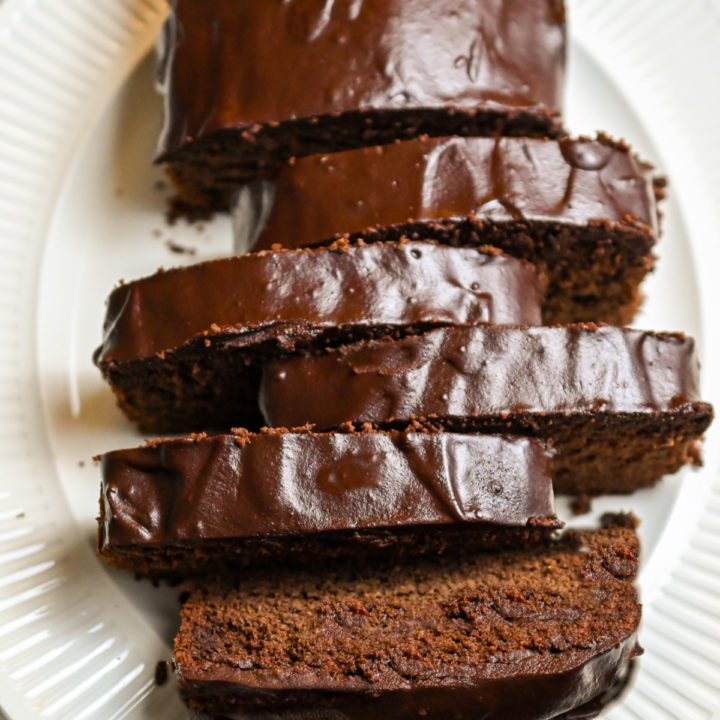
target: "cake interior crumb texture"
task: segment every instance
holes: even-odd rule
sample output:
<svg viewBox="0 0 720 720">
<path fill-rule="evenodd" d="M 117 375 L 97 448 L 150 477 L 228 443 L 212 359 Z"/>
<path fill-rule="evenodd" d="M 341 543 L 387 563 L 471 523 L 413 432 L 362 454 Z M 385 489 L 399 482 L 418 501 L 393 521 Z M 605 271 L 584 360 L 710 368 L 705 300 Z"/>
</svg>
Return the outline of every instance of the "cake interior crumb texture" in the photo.
<svg viewBox="0 0 720 720">
<path fill-rule="evenodd" d="M 639 652 L 635 637 L 641 610 L 632 584 L 638 565 L 638 545 L 631 518 L 621 516 L 607 521 L 603 530 L 566 533 L 551 549 L 472 555 L 460 558 L 424 558 L 398 564 L 328 565 L 322 573 L 264 570 L 233 581 L 222 580 L 192 588 L 182 611 L 182 625 L 175 643 L 175 660 L 180 686 L 191 707 L 210 712 L 282 713 L 291 711 L 302 717 L 360 718 L 382 710 L 399 712 L 395 717 L 525 720 L 556 717 L 601 695 L 627 668 L 628 660 Z"/>
</svg>

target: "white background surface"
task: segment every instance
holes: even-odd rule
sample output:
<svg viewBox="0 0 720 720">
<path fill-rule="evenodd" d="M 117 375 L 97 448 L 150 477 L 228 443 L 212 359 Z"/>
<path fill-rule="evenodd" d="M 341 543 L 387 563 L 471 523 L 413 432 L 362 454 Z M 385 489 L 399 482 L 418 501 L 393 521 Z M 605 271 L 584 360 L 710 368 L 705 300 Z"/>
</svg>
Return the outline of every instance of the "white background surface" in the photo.
<svg viewBox="0 0 720 720">
<path fill-rule="evenodd" d="M 177 622 L 176 590 L 157 590 L 105 569 L 94 557 L 94 540 L 99 476 L 90 457 L 107 449 L 138 444 L 140 439 L 119 413 L 89 358 L 100 337 L 105 297 L 117 280 L 148 274 L 158 266 L 197 261 L 232 251 L 228 218 L 199 226 L 166 226 L 163 217 L 165 192 L 155 187 L 163 172 L 149 165 L 160 122 L 160 104 L 152 89 L 152 61 L 132 69 L 151 45 L 163 13 L 162 0 L 7 0 L 0 8 L 0 330 L 6 341 L 0 351 L 0 702 L 14 720 L 45 718 L 174 718 L 184 716 L 171 683 L 153 690 L 154 663 L 170 656 L 169 644 Z M 573 133 L 603 129 L 627 139 L 671 177 L 671 188 L 657 270 L 646 286 L 647 302 L 635 326 L 689 332 L 698 338 L 704 363 L 704 396 L 720 406 L 720 372 L 709 359 L 718 357 L 718 331 L 711 317 L 717 302 L 720 155 L 717 140 L 720 11 L 715 3 L 636 0 L 629 9 L 622 0 L 570 1 L 571 42 L 566 119 Z M 632 509 L 641 516 L 645 555 L 641 579 L 646 613 L 642 641 L 647 649 L 634 690 L 612 718 L 707 719 L 720 709 L 720 488 L 714 429 L 708 436 L 703 472 L 684 472 L 630 498 L 606 498 L 594 504 L 594 511 Z M 195 255 L 170 253 L 168 239 L 194 250 Z"/>
</svg>

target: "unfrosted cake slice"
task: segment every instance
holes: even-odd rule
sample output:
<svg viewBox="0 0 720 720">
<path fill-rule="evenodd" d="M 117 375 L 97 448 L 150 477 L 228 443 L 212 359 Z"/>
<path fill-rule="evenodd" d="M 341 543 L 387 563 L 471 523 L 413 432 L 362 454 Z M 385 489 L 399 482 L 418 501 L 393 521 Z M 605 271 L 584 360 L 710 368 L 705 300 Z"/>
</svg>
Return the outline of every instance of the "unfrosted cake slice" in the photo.
<svg viewBox="0 0 720 720">
<path fill-rule="evenodd" d="M 305 347 L 322 347 L 390 334 L 401 334 L 449 323 L 539 323 L 543 284 L 532 266 L 488 248 L 484 253 L 475 248 L 457 249 L 430 243 L 404 242 L 352 246 L 342 242 L 328 248 L 266 252 L 218 260 L 162 272 L 118 286 L 108 299 L 103 342 L 95 354 L 95 361 L 113 389 L 124 412 L 146 432 L 176 432 L 260 426 L 258 407 L 259 361 Z"/>
<path fill-rule="evenodd" d="M 203 582 L 192 588 L 182 610 L 182 624 L 175 642 L 174 663 L 181 690 L 192 710 L 226 718 L 265 720 L 272 718 L 364 720 L 368 718 L 425 718 L 429 720 L 547 720 L 560 717 L 591 718 L 626 677 L 631 659 L 640 652 L 637 641 L 640 607 L 633 584 L 638 564 L 638 542 L 631 517 L 607 518 L 603 530 L 567 533 L 550 547 L 452 557 L 424 557 L 397 563 L 329 566 L 321 573 L 297 567 L 283 571 L 257 570 L 232 581 Z"/>
<path fill-rule="evenodd" d="M 338 557 L 404 556 L 475 549 L 494 550 L 546 542 L 560 525 L 554 514 L 552 489 L 545 449 L 535 440 L 414 430 L 379 432 L 347 428 L 335 433 L 273 431 L 156 441 L 144 447 L 103 454 L 99 530 L 99 554 L 110 564 L 150 577 L 185 577 L 277 561 L 308 565 L 319 558 Z"/>
<path fill-rule="evenodd" d="M 173 0 L 161 47 L 160 83 L 165 95 L 165 124 L 158 150 L 158 162 L 166 162 L 183 204 L 206 209 L 226 209 L 239 183 L 273 169 L 290 158 L 379 144 L 420 135 L 556 135 L 561 132 L 560 117 L 565 61 L 565 10 L 562 0 L 499 0 L 492 2 L 459 2 L 455 0 L 344 0 L 336 2 L 262 0 Z"/>
<path fill-rule="evenodd" d="M 698 369 L 693 340 L 677 334 L 659 334 L 629 329 L 585 324 L 551 327 L 447 327 L 408 337 L 361 342 L 315 354 L 306 353 L 266 363 L 261 388 L 261 403 L 267 425 L 292 426 L 310 423 L 322 431 L 349 422 L 401 427 L 414 419 L 424 419 L 453 432 L 500 432 L 544 438 L 554 448 L 553 475 L 555 492 L 595 494 L 613 492 L 625 493 L 650 484 L 686 463 L 699 460 L 698 440 L 712 420 L 712 406 L 699 400 Z"/>
<path fill-rule="evenodd" d="M 247 238 L 249 249 L 311 246 L 343 238 L 366 241 L 391 240 L 404 236 L 414 239 L 430 239 L 457 245 L 494 245 L 509 254 L 529 260 L 548 276 L 548 293 L 542 309 L 545 324 L 581 321 L 630 322 L 640 302 L 639 285 L 652 266 L 652 250 L 658 235 L 658 200 L 663 195 L 663 183 L 646 163 L 637 158 L 627 146 L 600 135 L 597 139 L 465 138 L 423 138 L 382 146 L 302 158 L 282 168 L 275 182 L 273 207 L 266 225 L 259 235 L 248 209 L 260 203 L 262 185 L 248 185 L 238 194 L 237 238 Z"/>
</svg>

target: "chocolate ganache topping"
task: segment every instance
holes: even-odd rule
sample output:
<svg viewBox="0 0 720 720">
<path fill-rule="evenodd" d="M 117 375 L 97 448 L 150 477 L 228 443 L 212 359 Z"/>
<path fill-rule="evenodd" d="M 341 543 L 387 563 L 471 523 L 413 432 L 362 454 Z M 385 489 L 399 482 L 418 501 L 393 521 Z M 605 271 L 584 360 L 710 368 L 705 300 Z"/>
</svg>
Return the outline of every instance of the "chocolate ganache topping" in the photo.
<svg viewBox="0 0 720 720">
<path fill-rule="evenodd" d="M 381 326 L 396 327 L 417 323 L 436 324 L 454 322 L 539 323 L 543 285 L 531 266 L 489 250 L 484 253 L 472 248 L 455 249 L 428 243 L 405 242 L 352 246 L 342 244 L 328 248 L 261 253 L 217 260 L 163 272 L 117 287 L 109 297 L 104 327 L 104 339 L 94 358 L 101 367 L 165 353 L 192 341 L 209 337 L 239 347 L 274 339 L 282 344 L 348 326 L 364 327 Z"/>
<path fill-rule="evenodd" d="M 302 158 L 282 168 L 277 177 L 273 210 L 253 249 L 267 249 L 274 245 L 298 247 L 326 242 L 340 236 L 391 239 L 394 233 L 435 237 L 450 233 L 465 241 L 462 222 L 468 224 L 465 235 L 487 223 L 557 223 L 580 226 L 600 222 L 607 226 L 649 234 L 656 240 L 658 225 L 653 169 L 633 155 L 627 147 L 602 136 L 597 139 L 465 138 L 423 138 L 339 153 Z M 238 199 L 243 205 L 244 195 L 257 193 L 260 186 L 253 185 L 243 188 Z"/>
<path fill-rule="evenodd" d="M 375 111 L 389 116 L 383 122 L 392 126 L 393 117 L 408 124 L 408 113 L 437 111 L 445 115 L 494 111 L 498 113 L 530 112 L 538 116 L 536 130 L 557 131 L 565 58 L 565 11 L 561 0 L 343 0 L 174 0 L 164 33 L 161 82 L 166 94 L 166 123 L 159 145 L 160 159 L 167 160 L 182 146 L 225 130 L 247 130 L 249 138 L 261 125 L 352 113 L 362 124 L 362 114 Z M 361 130 L 353 133 L 355 146 L 365 144 Z M 418 115 L 411 124 L 423 123 Z"/>
<path fill-rule="evenodd" d="M 311 422 L 319 429 L 328 429 L 347 421 L 382 424 L 417 417 L 461 418 L 483 416 L 566 414 L 594 412 L 627 413 L 683 412 L 698 400 L 698 369 L 693 340 L 677 334 L 660 334 L 607 326 L 580 325 L 572 326 L 520 328 L 486 326 L 445 328 L 397 340 L 377 340 L 346 346 L 319 355 L 302 355 L 266 364 L 261 389 L 261 408 L 269 425 L 290 426 Z"/>
<path fill-rule="evenodd" d="M 227 708 L 220 712 L 190 711 L 191 720 L 377 720 L 378 716 L 390 718 L 421 717 L 431 720 L 478 720 L 478 708 L 483 708 L 482 720 L 589 720 L 595 718 L 625 690 L 634 658 L 641 654 L 637 633 L 633 633 L 605 652 L 578 651 L 569 667 L 562 662 L 528 664 L 522 675 L 508 676 L 499 666 L 496 676 L 481 679 L 469 676 L 462 685 L 449 685 L 438 679 L 431 687 L 395 688 L 384 692 L 376 690 L 313 688 L 302 691 L 281 689 L 285 673 L 277 672 L 262 693 L 268 704 L 274 699 L 278 709 L 269 712 L 260 708 L 233 711 L 231 702 L 226 699 L 235 693 L 241 696 L 254 694 L 253 686 L 243 687 L 244 678 L 227 667 L 208 667 L 199 675 L 180 666 L 176 671 L 176 681 L 186 698 L 204 694 L 216 698 L 215 704 Z"/>
<path fill-rule="evenodd" d="M 326 434 L 299 432 L 228 435 L 159 441 L 145 447 L 111 452 L 102 456 L 101 552 L 128 546 L 194 546 L 211 539 L 273 538 L 337 531 L 390 530 L 418 526 L 470 523 L 489 523 L 496 526 L 525 527 L 528 523 L 559 527 L 554 515 L 552 490 L 545 451 L 537 442 L 530 439 L 444 433 L 396 432 L 342 432 Z"/>
</svg>

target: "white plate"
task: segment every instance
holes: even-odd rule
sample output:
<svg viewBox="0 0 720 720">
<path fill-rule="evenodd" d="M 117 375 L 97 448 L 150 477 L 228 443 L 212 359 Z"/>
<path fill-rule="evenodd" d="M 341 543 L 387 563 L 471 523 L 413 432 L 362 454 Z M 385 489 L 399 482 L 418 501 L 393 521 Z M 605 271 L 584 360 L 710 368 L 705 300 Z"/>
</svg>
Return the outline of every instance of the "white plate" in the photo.
<svg viewBox="0 0 720 720">
<path fill-rule="evenodd" d="M 12 720 L 140 718 L 157 720 L 184 717 L 172 683 L 156 689 L 152 680 L 156 661 L 170 657 L 170 643 L 177 621 L 176 590 L 156 589 L 105 569 L 93 554 L 99 478 L 91 456 L 104 450 L 138 444 L 140 439 L 120 414 L 89 358 L 100 337 L 105 296 L 118 279 L 146 275 L 158 266 L 191 262 L 231 252 L 230 222 L 223 217 L 206 226 L 164 225 L 164 193 L 155 186 L 163 174 L 149 165 L 160 120 L 160 104 L 152 89 L 152 61 L 139 62 L 151 47 L 166 9 L 163 0 L 6 0 L 0 7 L 0 338 L 0 703 Z M 672 183 L 658 270 L 646 286 L 648 300 L 637 326 L 692 332 L 698 339 L 704 364 L 704 397 L 720 405 L 719 338 L 715 309 L 719 307 L 720 151 L 718 147 L 720 5 L 709 0 L 578 0 L 572 2 L 568 124 L 575 133 L 604 129 L 627 138 L 670 176 Z M 608 715 L 616 720 L 696 720 L 720 717 L 720 493 L 717 430 L 712 430 L 705 447 L 706 467 L 700 472 L 684 472 L 633 498 L 606 498 L 593 509 L 633 509 L 643 518 L 644 563 L 640 579 L 646 608 L 642 639 L 647 651 L 631 694 Z M 170 253 L 168 239 L 193 249 L 196 255 Z"/>
</svg>

